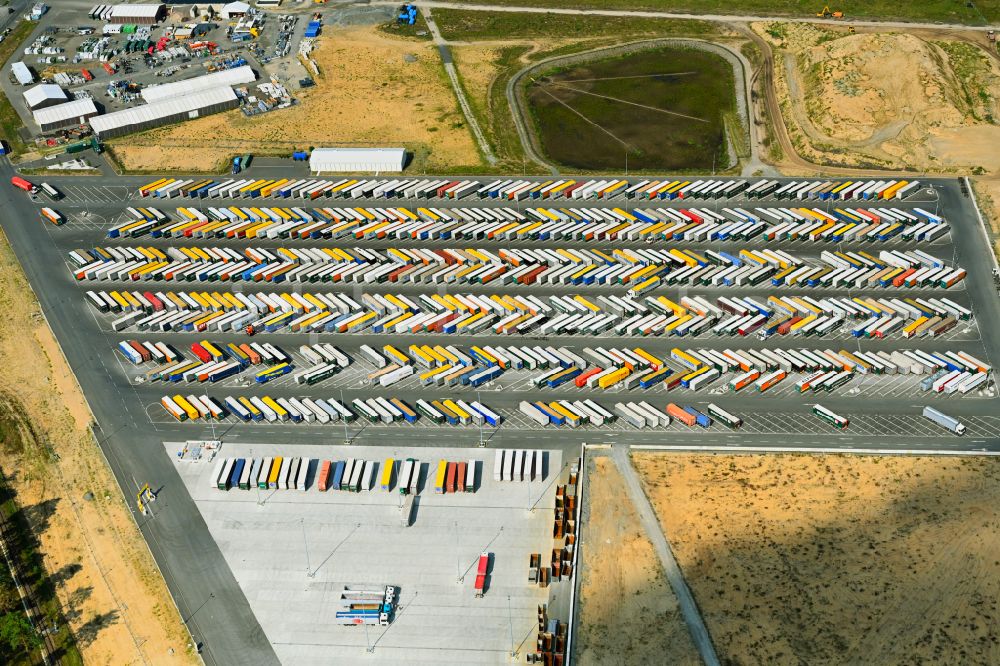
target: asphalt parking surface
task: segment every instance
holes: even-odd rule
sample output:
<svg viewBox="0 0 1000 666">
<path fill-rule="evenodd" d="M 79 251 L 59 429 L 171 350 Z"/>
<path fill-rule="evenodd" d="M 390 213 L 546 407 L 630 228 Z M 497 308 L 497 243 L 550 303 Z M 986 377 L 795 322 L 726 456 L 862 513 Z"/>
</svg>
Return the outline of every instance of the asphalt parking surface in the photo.
<svg viewBox="0 0 1000 666">
<path fill-rule="evenodd" d="M 196 639 L 204 642 L 206 663 L 277 663 L 276 657 L 198 509 L 181 482 L 162 442 L 223 436 L 227 442 L 293 442 L 303 445 L 338 445 L 346 438 L 359 445 L 378 445 L 401 434 L 412 447 L 478 447 L 482 436 L 488 447 L 557 449 L 565 453 L 585 442 L 621 445 L 670 444 L 729 447 L 852 448 L 1000 451 L 1000 411 L 995 391 L 964 396 L 927 396 L 907 377 L 866 377 L 820 399 L 824 405 L 851 418 L 851 428 L 838 432 L 808 413 L 816 398 L 784 387 L 764 395 L 715 390 L 725 379 L 700 392 L 546 390 L 532 387 L 529 372 L 508 373 L 479 392 L 481 401 L 507 418 L 499 428 L 455 427 L 426 424 L 379 426 L 368 424 L 296 424 L 175 422 L 158 404 L 165 390 L 154 383 L 135 383 L 137 369 L 122 361 L 114 346 L 124 339 L 163 340 L 182 352 L 196 340 L 245 341 L 245 335 L 225 334 L 111 332 L 107 316 L 97 315 L 84 299 L 84 287 L 71 276 L 65 257 L 70 250 L 105 245 L 144 245 L 311 246 L 306 241 L 213 241 L 141 238 L 125 240 L 105 240 L 104 231 L 119 219 L 139 186 L 153 179 L 101 177 L 45 179 L 68 195 L 53 205 L 70 220 L 59 228 L 40 222 L 37 203 L 9 185 L 0 189 L 0 200 L 6 212 L 1 221 L 93 410 L 100 443 L 127 496 L 136 482 L 163 488 L 154 519 L 139 519 L 140 526 Z M 968 271 L 968 278 L 954 290 L 926 290 L 926 295 L 945 295 L 975 312 L 973 322 L 937 339 L 903 340 L 897 335 L 885 340 L 857 340 L 843 334 L 827 339 L 685 338 L 600 338 L 601 346 L 638 347 L 667 356 L 670 348 L 793 348 L 962 350 L 993 364 L 1000 356 L 996 337 L 984 333 L 1000 328 L 1000 304 L 991 274 L 993 261 L 971 204 L 952 179 L 930 181 L 934 193 L 914 195 L 918 205 L 935 206 L 952 226 L 946 241 L 919 247 Z M 259 387 L 233 381 L 206 388 L 180 384 L 169 392 L 248 395 L 344 397 L 396 396 L 411 403 L 421 397 L 474 399 L 470 394 L 408 381 L 380 390 L 359 383 L 365 369 L 356 352 L 359 344 L 407 346 L 431 340 L 464 348 L 472 344 L 537 344 L 578 349 L 596 342 L 591 337 L 553 336 L 543 340 L 489 334 L 474 336 L 391 335 L 320 335 L 317 339 L 337 345 L 355 359 L 353 366 L 331 380 L 306 388 L 282 380 Z M 643 400 L 662 408 L 668 401 L 701 406 L 711 401 L 744 418 L 745 428 L 736 432 L 720 427 L 690 429 L 674 423 L 665 428 L 639 430 L 618 421 L 610 427 L 540 428 L 515 411 L 521 399 L 579 399 L 589 396 L 608 408 L 617 400 Z M 457 286 L 448 287 L 456 293 L 622 294 L 623 288 Z M 762 285 L 738 291 L 742 294 L 895 295 L 922 290 L 793 290 Z M 968 424 L 969 434 L 955 438 L 918 415 L 924 404 L 934 404 Z M 305 334 L 277 333 L 256 336 L 290 352 L 315 339 Z M 734 293 L 732 289 L 684 287 L 663 290 L 670 299 L 691 291 L 707 298 Z M 426 293 L 432 287 L 392 284 L 365 286 L 365 290 L 381 293 Z M 811 256 L 826 248 L 795 243 L 777 246 L 797 255 Z M 217 600 L 210 624 L 195 612 L 209 593 Z M 326 245 L 393 248 L 400 241 L 351 241 Z M 171 213 L 182 200 L 142 200 Z M 298 288 L 302 291 L 349 291 L 355 288 L 336 285 Z M 134 288 L 142 283 L 100 283 L 85 288 Z M 263 292 L 289 290 L 288 285 L 254 285 Z M 587 243 L 549 242 L 548 247 L 588 247 Z M 488 241 L 482 247 L 517 247 L 516 243 Z M 732 243 L 733 247 L 760 246 L 760 240 Z M 885 246 L 901 249 L 914 245 L 895 241 Z M 716 244 L 695 242 L 676 245 L 691 248 Z M 446 243 L 419 243 L 420 247 L 449 247 Z M 197 288 L 195 282 L 169 288 Z M 465 200 L 465 206 L 491 205 Z M 267 176 L 281 176 L 271 167 Z"/>
</svg>

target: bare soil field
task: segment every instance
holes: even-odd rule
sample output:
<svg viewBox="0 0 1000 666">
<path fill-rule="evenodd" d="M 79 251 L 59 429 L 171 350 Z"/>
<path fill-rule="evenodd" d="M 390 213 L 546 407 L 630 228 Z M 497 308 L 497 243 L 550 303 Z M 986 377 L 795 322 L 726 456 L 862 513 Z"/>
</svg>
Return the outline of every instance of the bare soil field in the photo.
<svg viewBox="0 0 1000 666">
<path fill-rule="evenodd" d="M 829 29 L 807 24 L 768 23 L 751 25 L 771 45 L 775 55 L 775 83 L 785 122 L 797 151 L 807 160 L 835 165 L 942 172 L 968 172 L 991 173 L 1000 171 L 1000 156 L 993 147 L 1000 141 L 1000 68 L 996 60 L 975 44 L 931 31 L 915 31 L 909 34 L 885 32 L 860 32 L 851 36 L 845 29 Z"/>
<path fill-rule="evenodd" d="M 176 609 L 101 454 L 89 431 L 90 415 L 78 385 L 41 313 L 6 238 L 0 235 L 0 304 L 8 315 L 0 320 L 0 355 L 4 360 L 4 372 L 0 374 L 0 393 L 19 402 L 19 410 L 27 416 L 34 431 L 22 454 L 0 453 L 0 466 L 34 529 L 45 564 L 86 664 L 198 664 L 201 660 L 188 649 L 188 638 Z"/>
<path fill-rule="evenodd" d="M 973 183 L 976 197 L 989 232 L 993 241 L 993 247 L 995 255 L 1000 256 L 1000 178 L 976 178 Z"/>
<path fill-rule="evenodd" d="M 734 664 L 791 663 L 867 663 L 894 664 L 997 663 L 1000 659 L 1000 640 L 996 621 L 1000 591 L 1000 531 L 1000 460 L 992 458 L 935 458 L 783 455 L 757 456 L 721 456 L 643 453 L 632 456 L 723 661 Z"/>
<path fill-rule="evenodd" d="M 322 73 L 313 88 L 295 92 L 300 102 L 292 107 L 249 118 L 236 110 L 111 141 L 111 146 L 121 165 L 130 170 L 173 170 L 210 171 L 219 169 L 223 160 L 239 153 L 290 155 L 293 150 L 326 145 L 404 146 L 415 154 L 411 170 L 443 171 L 480 165 L 480 156 L 444 74 L 436 49 L 429 43 L 389 36 L 374 26 L 326 29 L 318 47 L 312 54 Z M 414 62 L 406 62 L 405 56 L 415 56 Z"/>
<path fill-rule="evenodd" d="M 593 457 L 588 461 L 587 494 L 586 502 L 589 507 L 589 519 L 584 521 L 581 556 L 582 572 L 579 620 L 576 630 L 576 663 L 586 666 L 603 666 L 609 664 L 699 664 L 700 660 L 679 610 L 676 599 L 663 573 L 652 546 L 640 525 L 637 513 L 627 495 L 622 492 L 622 477 L 613 460 L 605 457 Z"/>
</svg>

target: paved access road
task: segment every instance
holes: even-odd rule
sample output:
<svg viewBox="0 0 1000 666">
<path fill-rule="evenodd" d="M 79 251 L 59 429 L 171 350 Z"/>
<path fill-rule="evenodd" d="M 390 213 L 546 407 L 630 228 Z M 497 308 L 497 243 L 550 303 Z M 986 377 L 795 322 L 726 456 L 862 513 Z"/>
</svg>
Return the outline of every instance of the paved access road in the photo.
<svg viewBox="0 0 1000 666">
<path fill-rule="evenodd" d="M 136 417 L 134 396 L 117 388 L 105 365 L 110 357 L 80 325 L 84 311 L 79 308 L 79 292 L 63 267 L 63 252 L 49 235 L 60 231 L 43 227 L 39 221 L 38 206 L 8 183 L 13 171 L 5 159 L 0 167 L 0 205 L 3 211 L 0 223 L 11 242 L 45 314 L 81 386 L 96 420 L 94 431 L 131 508 L 137 484 L 149 483 L 152 488 L 161 490 L 151 518 L 135 516 L 195 641 L 203 643 L 203 656 L 207 664 L 278 664 L 276 657 L 196 507 L 176 475 L 173 462 L 163 453 L 162 437 L 151 429 L 149 421 Z M 180 440 L 196 437 L 201 433 L 188 432 Z"/>
<path fill-rule="evenodd" d="M 656 18 L 697 20 L 728 23 L 733 21 L 748 22 L 771 21 L 778 20 L 786 22 L 844 25 L 844 19 L 824 19 L 812 15 L 800 16 L 767 16 L 747 14 L 695 14 L 674 12 L 643 10 L 616 10 L 586 9 L 563 7 L 544 7 L 483 4 L 434 0 L 419 0 L 413 3 L 420 7 L 441 8 L 471 11 L 480 11 L 514 13 L 544 13 L 568 15 L 582 15 L 616 17 Z M 924 26 L 942 29 L 963 30 L 975 29 L 975 27 L 964 24 L 924 23 L 913 21 L 895 21 L 861 20 L 850 18 L 849 23 L 855 26 L 890 28 L 908 28 Z M 374 0 L 369 3 L 375 5 L 392 5 L 399 4 L 386 0 Z"/>
</svg>

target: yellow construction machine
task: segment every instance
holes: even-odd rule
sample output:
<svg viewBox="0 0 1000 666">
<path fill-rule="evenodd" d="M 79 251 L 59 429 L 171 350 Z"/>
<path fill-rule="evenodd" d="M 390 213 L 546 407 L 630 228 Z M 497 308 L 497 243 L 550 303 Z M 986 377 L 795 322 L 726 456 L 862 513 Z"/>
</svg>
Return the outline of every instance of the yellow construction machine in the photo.
<svg viewBox="0 0 1000 666">
<path fill-rule="evenodd" d="M 843 11 L 831 11 L 829 6 L 824 6 L 823 10 L 815 15 L 820 18 L 829 18 L 842 19 L 846 17 Z"/>
</svg>

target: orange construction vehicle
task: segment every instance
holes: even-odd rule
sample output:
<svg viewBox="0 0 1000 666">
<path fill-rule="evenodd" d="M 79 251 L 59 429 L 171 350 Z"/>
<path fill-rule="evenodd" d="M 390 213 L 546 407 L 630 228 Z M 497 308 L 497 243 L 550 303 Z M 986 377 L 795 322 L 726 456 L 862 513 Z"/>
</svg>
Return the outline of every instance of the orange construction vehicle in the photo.
<svg viewBox="0 0 1000 666">
<path fill-rule="evenodd" d="M 843 11 L 830 11 L 829 6 L 825 6 L 822 11 L 817 13 L 816 16 L 820 18 L 829 18 L 842 19 L 846 16 Z"/>
</svg>

